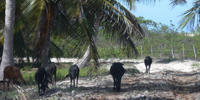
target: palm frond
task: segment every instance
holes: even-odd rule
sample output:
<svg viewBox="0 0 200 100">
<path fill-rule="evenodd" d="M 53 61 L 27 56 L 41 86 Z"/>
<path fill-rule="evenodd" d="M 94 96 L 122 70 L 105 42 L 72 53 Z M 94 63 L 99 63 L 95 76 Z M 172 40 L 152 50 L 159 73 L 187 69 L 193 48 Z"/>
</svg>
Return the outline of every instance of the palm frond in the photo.
<svg viewBox="0 0 200 100">
<path fill-rule="evenodd" d="M 138 23 L 134 15 L 133 16 L 130 12 L 117 2 L 113 0 L 112 1 L 113 4 L 105 0 L 97 0 L 95 1 L 89 1 L 84 7 L 84 9 L 89 9 L 89 11 L 87 12 L 94 13 L 92 12 L 96 13 L 96 17 L 101 23 L 101 27 L 105 29 L 104 33 L 110 38 L 112 38 L 119 37 L 122 43 L 126 47 L 128 47 L 127 43 L 130 43 L 129 45 L 130 48 L 130 44 L 133 48 L 136 54 L 138 54 L 138 53 L 134 44 L 129 36 L 129 35 L 133 35 L 141 37 L 143 37 L 144 33 L 142 29 Z M 98 9 L 94 9 L 90 10 L 93 6 L 99 7 Z"/>
<path fill-rule="evenodd" d="M 0 3 L 0 30 L 4 28 L 5 18 L 5 0 L 1 0 Z"/>
<path fill-rule="evenodd" d="M 139 25 L 135 16 L 123 6 L 118 2 L 116 1 L 112 3 L 114 4 L 112 5 L 115 5 L 119 10 L 120 8 L 120 12 L 122 12 L 124 16 L 124 18 L 128 21 L 130 21 L 128 22 L 133 24 L 133 28 L 135 29 L 132 29 L 136 31 L 131 32 L 133 31 L 130 31 L 131 35 L 132 33 L 136 33 L 134 34 L 140 36 L 138 37 L 143 37 L 144 33 L 140 25 Z"/>
<path fill-rule="evenodd" d="M 5 0 L 1 0 L 0 3 L 0 12 L 2 12 L 5 8 Z"/>
<path fill-rule="evenodd" d="M 67 10 L 66 11 L 65 13 L 69 16 L 68 17 L 72 19 L 72 18 L 77 17 L 78 17 L 79 13 L 81 9 L 80 10 L 81 1 L 79 0 L 66 0 L 63 2 L 61 2 L 65 4 L 62 4 L 62 8 Z"/>
<path fill-rule="evenodd" d="M 23 24 L 23 19 L 22 14 L 23 10 L 22 7 L 24 0 L 16 0 L 16 4 L 15 17 L 15 22 L 14 29 L 14 33 L 22 30 Z"/>
<path fill-rule="evenodd" d="M 95 62 L 98 66 L 98 62 L 99 56 L 97 50 L 97 48 L 95 44 L 93 36 L 95 35 L 94 32 L 95 34 L 94 30 L 94 26 L 90 26 L 94 24 L 87 23 L 91 21 L 88 21 L 88 19 L 85 19 L 84 18 L 83 23 L 81 23 L 82 29 L 84 30 L 84 34 L 85 34 L 87 40 L 87 44 L 90 45 L 91 49 L 90 47 L 91 53 L 91 58 L 94 59 Z"/>
<path fill-rule="evenodd" d="M 188 26 L 190 28 L 192 28 L 196 22 L 197 25 L 199 25 L 200 21 L 199 17 L 200 19 L 200 1 L 196 1 L 193 3 L 193 7 L 183 13 L 181 16 L 183 16 L 183 17 L 180 22 L 179 28 L 185 28 L 183 27 Z"/>
<path fill-rule="evenodd" d="M 27 22 L 26 25 L 27 28 L 28 26 L 29 30 L 34 30 L 34 32 L 36 28 L 40 22 L 40 18 L 42 17 L 42 12 L 45 8 L 45 1 L 43 0 L 37 1 L 39 0 L 27 0 L 23 5 L 23 10 L 24 8 L 23 15 L 26 19 L 25 21 Z"/>
<path fill-rule="evenodd" d="M 187 3 L 187 0 L 171 0 L 170 6 L 171 5 L 174 7 L 178 5 L 183 5 Z"/>
<path fill-rule="evenodd" d="M 43 15 L 43 14 L 45 7 L 45 1 L 43 0 L 38 1 L 36 0 L 28 0 L 23 4 L 22 9 L 24 9 L 23 14 L 22 12 L 23 17 L 23 21 L 24 25 L 23 30 L 24 38 L 27 46 L 29 46 L 29 49 L 33 50 L 34 49 L 37 42 L 39 38 L 39 34 L 38 34 L 40 31 L 41 21 L 40 21 Z"/>
<path fill-rule="evenodd" d="M 62 57 L 64 53 L 54 42 L 50 41 L 50 46 L 51 44 L 49 54 L 50 54 L 49 57 L 58 57 L 56 58 Z"/>
</svg>

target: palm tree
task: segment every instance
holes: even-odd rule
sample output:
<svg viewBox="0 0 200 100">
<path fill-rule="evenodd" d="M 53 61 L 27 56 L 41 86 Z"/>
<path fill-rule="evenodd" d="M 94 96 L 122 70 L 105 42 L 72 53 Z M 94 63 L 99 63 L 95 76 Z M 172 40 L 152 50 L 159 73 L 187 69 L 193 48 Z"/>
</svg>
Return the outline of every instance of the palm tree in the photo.
<svg viewBox="0 0 200 100">
<path fill-rule="evenodd" d="M 24 14 L 27 18 L 25 21 L 27 26 L 26 32 L 24 32 L 26 36 L 28 36 L 26 39 L 30 42 L 27 44 L 33 44 L 35 45 L 30 45 L 29 48 L 34 48 L 34 52 L 35 51 L 39 52 L 36 55 L 38 59 L 40 54 L 41 55 L 40 59 L 42 63 L 42 67 L 46 67 L 48 64 L 48 56 L 50 45 L 50 38 L 53 31 L 54 21 L 56 17 L 57 11 L 55 11 L 59 9 L 55 8 L 56 7 L 60 0 L 55 1 L 53 0 L 39 0 L 41 1 L 33 0 L 27 0 L 25 4 L 25 9 Z M 37 33 L 38 35 L 33 34 L 33 33 Z M 36 41 L 38 42 L 34 43 L 36 39 Z M 31 34 L 33 36 L 31 37 L 30 37 Z M 37 45 L 36 46 L 36 47 L 33 46 Z M 31 15 L 30 13 L 31 11 Z M 34 37 L 35 35 L 35 39 Z M 31 38 L 27 38 L 29 37 Z M 37 12 L 34 12 L 35 11 Z"/>
<path fill-rule="evenodd" d="M 143 31 L 142 30 L 139 24 L 138 25 L 135 17 L 133 14 L 132 14 L 124 7 L 118 2 L 116 0 L 113 0 L 105 2 L 106 5 L 110 5 L 108 7 L 108 9 L 114 9 L 118 10 L 118 9 L 122 11 L 118 11 L 118 13 L 122 12 L 118 16 L 113 14 L 114 16 L 119 17 L 124 17 L 124 20 L 129 21 L 130 21 L 130 23 L 135 25 L 134 27 L 136 26 L 135 30 L 139 29 L 138 30 L 141 32 L 135 33 L 142 36 Z M 115 22 L 116 26 L 114 26 L 114 24 L 106 22 L 108 21 L 104 19 L 105 17 L 101 18 L 96 17 L 95 22 L 95 29 L 98 29 L 96 30 L 95 31 L 95 36 L 92 38 L 96 38 L 98 31 L 99 27 L 104 28 L 105 32 L 103 33 L 111 33 L 110 35 L 106 35 L 110 38 L 111 38 L 115 39 L 114 38 L 112 34 L 116 33 L 120 34 L 120 32 L 118 32 L 120 28 L 121 27 L 117 27 L 117 25 Z M 74 63 L 76 64 L 80 67 L 84 67 L 90 60 L 91 58 L 90 49 L 91 49 L 89 45 L 87 48 L 87 50 L 84 55 L 82 59 L 81 59 Z M 131 47 L 133 49 L 134 49 L 136 56 L 138 53 L 136 49 L 134 44 L 130 38 L 126 38 L 129 37 L 129 36 L 126 31 L 124 34 L 125 35 L 117 36 L 120 41 L 120 38 L 125 40 L 121 41 L 123 42 L 127 42 L 127 40 L 129 45 L 125 45 L 126 48 L 127 46 L 127 50 L 132 50 L 128 48 Z M 108 18 L 113 21 L 118 22 L 115 20 L 114 19 L 118 19 L 114 17 L 113 16 L 113 20 L 109 15 L 108 14 Z M 101 14 L 105 16 L 106 12 L 107 12 L 106 7 L 105 9 L 101 9 L 104 14 Z M 101 19 L 105 20 L 105 22 L 101 22 L 98 20 L 103 20 Z M 100 16 L 102 15 L 98 15 L 96 16 Z M 120 22 L 117 24 L 121 24 Z M 130 33 L 132 33 L 131 30 Z M 97 13 L 99 12 L 94 12 Z M 131 2 L 130 4 L 132 4 Z M 131 7 L 130 9 L 132 9 Z M 122 13 L 123 12 L 125 13 Z M 109 37 L 110 36 L 112 37 Z"/>
<path fill-rule="evenodd" d="M 181 28 L 185 28 L 183 27 L 188 26 L 190 28 L 192 28 L 195 24 L 195 22 L 198 26 L 200 22 L 199 18 L 200 20 L 200 8 L 199 10 L 200 5 L 200 1 L 198 0 L 192 0 L 194 1 L 193 4 L 192 8 L 189 9 L 182 14 L 180 15 L 184 17 L 181 19 L 179 27 Z M 185 4 L 187 3 L 186 0 L 180 0 L 178 1 L 176 0 L 170 3 L 175 6 L 181 4 Z"/>
<path fill-rule="evenodd" d="M 180 15 L 184 17 L 180 20 L 180 23 L 179 28 L 183 29 L 184 28 L 187 26 L 190 28 L 192 28 L 195 24 L 195 22 L 198 26 L 200 22 L 199 18 L 200 20 L 200 11 L 199 9 L 200 5 L 200 1 L 198 0 L 193 0 L 193 4 L 192 8 L 189 9 L 182 14 Z M 174 7 L 178 5 L 183 5 L 187 3 L 187 0 L 171 0 L 171 3 L 170 4 Z M 154 1 L 155 3 L 155 0 Z"/>
<path fill-rule="evenodd" d="M 4 79 L 3 78 L 3 71 L 6 66 L 10 65 L 14 65 L 13 52 L 13 33 L 14 29 L 15 13 L 15 0 L 6 0 L 5 5 L 6 3 L 5 10 L 5 26 L 4 31 L 5 29 L 4 36 L 4 41 L 3 54 L 1 63 L 0 74 L 0 80 Z"/>
<path fill-rule="evenodd" d="M 22 33 L 24 26 L 24 19 L 25 19 L 22 15 L 22 10 L 23 10 L 22 6 L 23 0 L 16 0 L 16 7 L 15 20 L 14 31 L 15 29 L 14 34 L 14 39 L 13 37 L 14 45 L 13 43 L 14 49 L 13 47 L 14 51 L 13 50 L 14 54 L 12 54 L 16 57 L 17 57 L 21 58 L 19 60 L 25 57 L 27 57 L 29 63 L 29 57 L 32 56 L 34 57 L 33 53 L 32 55 L 32 50 L 28 49 L 26 44 L 24 41 L 24 37 L 23 39 Z M 0 32 L 1 32 L 5 31 L 3 29 L 5 25 L 5 20 L 4 22 L 5 16 L 5 1 L 0 1 L 0 5 L 3 5 L 1 6 L 0 7 Z M 60 51 L 57 53 L 53 53 L 53 55 L 57 57 L 61 55 L 62 55 L 63 52 L 51 41 L 51 52 Z M 0 45 L 0 49 L 1 51 L 3 47 L 2 43 L 3 44 L 2 40 L 5 38 L 1 35 L 0 42 L 1 43 Z M 2 51 L 0 54 L 2 57 Z"/>
<path fill-rule="evenodd" d="M 47 57 L 48 59 L 49 43 L 52 33 L 59 33 L 60 35 L 64 35 L 69 38 L 73 41 L 72 47 L 77 47 L 77 45 L 83 45 L 90 46 L 91 56 L 97 63 L 98 55 L 97 51 L 93 36 L 95 36 L 95 20 L 99 20 L 99 24 L 108 32 L 112 34 L 109 36 L 114 36 L 118 35 L 121 40 L 125 40 L 129 42 L 123 42 L 124 44 L 131 43 L 131 46 L 135 48 L 128 34 L 138 34 L 139 36 L 143 36 L 143 32 L 141 28 L 137 22 L 135 17 L 132 14 L 122 7 L 114 0 L 88 0 L 84 1 L 76 0 L 69 0 L 65 1 L 59 0 L 47 0 L 49 1 L 43 0 L 39 1 L 33 0 L 29 0 L 25 7 L 28 8 L 23 12 L 26 16 L 27 20 L 27 24 L 29 31 L 27 36 L 32 35 L 36 37 L 31 39 L 27 39 L 34 44 L 34 41 L 37 40 L 37 46 L 35 49 L 36 51 L 40 51 L 38 55 L 42 55 L 41 56 L 42 67 L 44 67 L 48 64 Z M 134 1 L 127 0 L 131 6 Z M 38 33 L 38 35 L 32 34 L 33 33 Z M 33 47 L 34 49 L 34 45 L 30 45 Z M 118 31 L 115 30 L 118 29 Z M 116 3 L 114 4 L 111 3 Z"/>
</svg>

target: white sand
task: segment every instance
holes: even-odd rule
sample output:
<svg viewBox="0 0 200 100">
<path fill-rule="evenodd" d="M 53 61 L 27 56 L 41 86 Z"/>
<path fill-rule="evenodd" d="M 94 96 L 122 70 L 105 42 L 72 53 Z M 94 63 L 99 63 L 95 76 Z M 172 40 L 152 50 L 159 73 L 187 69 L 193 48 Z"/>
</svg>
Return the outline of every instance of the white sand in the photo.
<svg viewBox="0 0 200 100">
<path fill-rule="evenodd" d="M 191 60 L 185 60 L 181 61 L 181 60 L 172 61 L 167 63 L 168 62 L 159 62 L 158 60 L 154 60 L 151 66 L 150 72 L 152 73 L 156 72 L 169 70 L 174 71 L 188 72 L 192 72 L 198 69 L 196 68 L 198 67 L 191 66 L 194 64 L 200 65 L 200 62 L 199 61 Z M 136 63 L 133 64 L 137 67 L 136 68 L 141 72 L 145 72 L 146 70 L 146 66 L 145 68 L 144 61 L 142 60 L 137 60 Z"/>
<path fill-rule="evenodd" d="M 178 60 L 170 61 L 158 59 L 159 60 L 153 60 L 153 62 L 151 66 L 150 72 L 152 73 L 157 72 L 169 70 L 174 71 L 188 72 L 192 72 L 198 70 L 196 69 L 198 68 L 191 65 L 195 64 L 199 65 L 199 69 L 200 67 L 200 61 L 194 60 Z M 137 69 L 141 72 L 145 72 L 146 70 L 146 68 L 144 64 L 144 60 L 143 59 L 137 60 L 139 59 L 122 59 L 114 58 L 111 58 L 107 59 L 100 59 L 99 62 L 102 63 L 110 63 L 108 67 L 109 70 L 111 63 L 116 62 L 120 62 L 125 64 L 128 63 L 135 63 L 132 65 L 136 66 Z M 59 59 L 54 58 L 50 59 L 54 62 L 65 63 L 72 63 L 78 60 L 77 58 L 61 58 Z M 131 65 L 127 66 L 123 66 L 126 68 L 126 67 L 129 68 L 133 66 Z"/>
</svg>

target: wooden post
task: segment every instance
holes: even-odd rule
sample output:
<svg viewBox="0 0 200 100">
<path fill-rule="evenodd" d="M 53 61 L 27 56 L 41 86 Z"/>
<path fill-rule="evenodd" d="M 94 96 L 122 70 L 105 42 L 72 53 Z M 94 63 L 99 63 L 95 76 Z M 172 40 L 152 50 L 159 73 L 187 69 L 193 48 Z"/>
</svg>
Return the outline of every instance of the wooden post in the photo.
<svg viewBox="0 0 200 100">
<path fill-rule="evenodd" d="M 174 53 L 173 45 L 171 43 L 172 53 L 172 58 L 174 59 L 175 58 Z"/>
<path fill-rule="evenodd" d="M 153 58 L 153 52 L 152 43 L 151 45 L 151 54 Z"/>
<path fill-rule="evenodd" d="M 195 59 L 197 58 L 196 52 L 194 44 L 193 43 L 193 47 Z"/>
<path fill-rule="evenodd" d="M 184 44 L 182 45 L 183 51 L 183 59 L 185 59 L 185 55 L 184 48 Z"/>
<path fill-rule="evenodd" d="M 160 45 L 160 56 L 162 60 L 162 45 Z"/>
<path fill-rule="evenodd" d="M 142 46 L 141 44 L 141 60 L 143 56 Z"/>
</svg>

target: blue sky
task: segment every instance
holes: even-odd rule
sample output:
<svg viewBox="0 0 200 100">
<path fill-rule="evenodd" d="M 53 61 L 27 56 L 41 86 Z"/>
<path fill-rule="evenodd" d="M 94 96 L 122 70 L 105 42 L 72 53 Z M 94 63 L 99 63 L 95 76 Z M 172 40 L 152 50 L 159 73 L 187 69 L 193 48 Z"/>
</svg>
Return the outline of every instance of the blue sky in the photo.
<svg viewBox="0 0 200 100">
<path fill-rule="evenodd" d="M 142 16 L 146 19 L 149 19 L 154 21 L 158 23 L 160 22 L 167 25 L 170 25 L 170 20 L 172 20 L 172 22 L 175 26 L 177 29 L 179 25 L 179 21 L 181 20 L 182 16 L 180 16 L 181 14 L 187 10 L 192 7 L 192 1 L 194 0 L 187 0 L 187 4 L 185 5 L 179 5 L 174 8 L 173 9 L 171 5 L 168 4 L 170 4 L 170 0 L 157 0 L 157 2 L 155 3 L 143 4 L 145 3 L 136 3 L 136 7 L 135 10 L 130 11 L 137 17 Z M 183 29 L 186 30 L 186 28 Z M 123 2 L 122 4 L 124 5 Z"/>
</svg>

